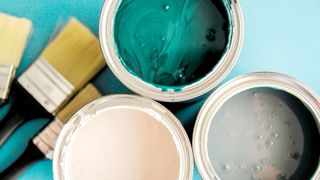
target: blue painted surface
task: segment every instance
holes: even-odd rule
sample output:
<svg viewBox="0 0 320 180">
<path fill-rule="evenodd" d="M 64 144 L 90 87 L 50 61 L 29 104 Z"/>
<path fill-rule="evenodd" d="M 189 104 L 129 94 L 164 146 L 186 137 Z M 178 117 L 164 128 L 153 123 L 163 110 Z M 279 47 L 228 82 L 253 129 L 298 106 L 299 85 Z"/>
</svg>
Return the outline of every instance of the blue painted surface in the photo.
<svg viewBox="0 0 320 180">
<path fill-rule="evenodd" d="M 235 67 L 226 79 L 228 80 L 236 76 L 250 72 L 259 71 L 275 71 L 285 73 L 295 77 L 303 81 L 320 95 L 320 72 L 319 68 L 320 64 L 320 20 L 320 0 L 284 0 L 280 1 L 276 0 L 260 1 L 244 0 L 240 0 L 245 20 L 245 35 L 243 47 L 240 57 Z M 68 0 L 49 0 L 45 1 L 39 0 L 0 0 L 0 11 L 19 16 L 23 16 L 31 19 L 34 24 L 34 31 L 27 48 L 20 67 L 18 70 L 18 76 L 38 56 L 47 43 L 62 25 L 67 22 L 69 16 L 75 16 L 97 34 L 99 17 L 101 8 L 104 0 L 80 0 L 76 1 Z M 124 93 L 130 92 L 111 75 L 109 70 L 106 70 L 97 76 L 94 82 L 99 89 L 105 94 Z M 184 124 L 192 116 L 196 113 L 193 107 L 189 107 L 186 113 L 176 112 Z M 19 142 L 26 138 L 22 136 L 12 137 L 12 141 Z M 18 153 L 14 154 L 15 148 L 12 147 L 12 156 L 17 156 Z M 2 117 L 6 110 L 2 108 L 0 111 Z M 3 157 L 6 153 L 0 151 L 0 157 Z M 199 175 L 195 174 L 194 179 L 200 179 Z M 42 170 L 47 171 L 50 166 Z M 199 106 L 196 103 L 195 110 Z"/>
<path fill-rule="evenodd" d="M 56 0 L 48 0 L 44 1 L 40 0 L 0 0 L 0 12 L 7 13 L 11 15 L 25 17 L 31 19 L 33 22 L 33 33 L 29 42 L 20 66 L 17 71 L 18 77 L 25 69 L 41 52 L 49 41 L 68 20 L 72 15 L 88 26 L 94 33 L 98 34 L 98 26 L 100 11 L 104 1 L 102 0 L 79 0 L 81 1 L 63 0 L 58 1 Z"/>
<path fill-rule="evenodd" d="M 12 103 L 12 98 L 9 98 L 8 102 L 1 107 L 0 110 L 0 122 L 2 120 L 9 111 L 11 107 Z"/>
<path fill-rule="evenodd" d="M 319 69 L 320 63 L 320 23 L 319 19 L 320 15 L 320 1 L 316 0 L 306 0 L 302 1 L 296 0 L 274 0 L 262 1 L 240 0 L 245 21 L 245 35 L 243 47 L 239 60 L 228 79 L 245 73 L 257 71 L 275 71 L 284 73 L 295 77 L 304 82 L 320 95 L 320 73 Z"/>
<path fill-rule="evenodd" d="M 35 119 L 30 121 L 29 121 L 24 124 L 17 129 L 0 148 L 0 173 L 2 172 L 8 167 L 24 152 L 33 136 L 37 134 L 37 132 L 43 128 L 49 121 L 48 119 Z"/>
<path fill-rule="evenodd" d="M 39 160 L 33 164 L 23 173 L 18 177 L 18 180 L 53 180 L 52 163 L 52 161 L 50 160 Z"/>
</svg>

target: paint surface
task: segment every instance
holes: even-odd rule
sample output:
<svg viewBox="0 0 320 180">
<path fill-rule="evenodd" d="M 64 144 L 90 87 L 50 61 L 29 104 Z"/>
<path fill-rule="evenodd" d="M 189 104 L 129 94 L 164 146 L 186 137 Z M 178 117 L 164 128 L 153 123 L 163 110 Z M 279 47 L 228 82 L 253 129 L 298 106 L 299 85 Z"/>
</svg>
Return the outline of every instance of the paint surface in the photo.
<svg viewBox="0 0 320 180">
<path fill-rule="evenodd" d="M 238 94 L 227 101 L 218 111 L 214 117 L 209 129 L 208 140 L 208 154 L 212 165 L 217 174 L 223 179 L 229 180 L 236 179 L 240 180 L 257 179 L 273 179 L 277 180 L 296 179 L 308 179 L 312 176 L 319 161 L 319 131 L 313 117 L 303 103 L 293 96 L 282 91 L 266 88 L 259 88 L 245 91 Z"/>
<path fill-rule="evenodd" d="M 143 80 L 159 87 L 182 86 L 188 85 L 202 78 L 213 70 L 221 58 L 226 48 L 229 35 L 229 23 L 227 14 L 224 6 L 221 1 L 199 0 L 176 0 L 172 1 L 164 0 L 122 0 L 116 14 L 114 25 L 114 37 L 120 59 L 125 66 L 130 72 Z"/>
<path fill-rule="evenodd" d="M 70 179 L 83 180 L 93 179 L 97 180 L 108 179 L 157 180 L 164 180 L 162 179 L 174 180 L 178 179 L 180 169 L 180 159 L 177 148 L 174 142 L 173 137 L 164 124 L 146 113 L 138 110 L 127 108 L 118 108 L 116 109 L 110 109 L 99 113 L 84 123 L 73 135 L 66 151 L 65 162 L 67 173 Z"/>
</svg>

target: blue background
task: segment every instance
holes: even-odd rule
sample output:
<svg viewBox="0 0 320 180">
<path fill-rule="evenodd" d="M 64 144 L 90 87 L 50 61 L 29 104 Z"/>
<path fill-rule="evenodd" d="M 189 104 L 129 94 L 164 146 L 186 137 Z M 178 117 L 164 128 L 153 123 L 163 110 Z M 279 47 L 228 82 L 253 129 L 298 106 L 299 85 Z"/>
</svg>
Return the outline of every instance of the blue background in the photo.
<svg viewBox="0 0 320 180">
<path fill-rule="evenodd" d="M 225 81 L 245 73 L 259 71 L 275 71 L 291 75 L 304 82 L 316 92 L 320 94 L 320 22 L 320 0 L 273 0 L 261 1 L 253 0 L 240 0 L 243 12 L 245 23 L 245 35 L 243 47 L 238 61 L 236 65 Z M 56 33 L 68 20 L 73 15 L 86 25 L 96 34 L 98 33 L 98 26 L 100 11 L 104 1 L 98 0 L 0 0 L 0 12 L 4 12 L 12 15 L 27 17 L 33 21 L 33 33 L 27 47 L 20 66 L 17 73 L 18 77 L 26 68 L 40 53 L 49 41 Z M 0 160 L 0 170 L 8 165 L 23 152 L 26 142 L 45 124 L 46 120 L 42 119 L 30 121 L 20 128 L 9 140 L 6 145 L 0 148 L 0 157 L 5 158 Z M 104 69 L 93 81 L 100 91 L 105 94 L 124 93 L 130 93 L 112 74 L 109 69 Z M 30 167 L 20 179 L 52 179 L 51 168 L 51 162 L 47 160 L 42 160 Z M 175 112 L 190 133 L 193 122 L 198 109 L 201 107 L 202 101 L 185 109 Z M 10 105 L 0 109 L 0 120 L 4 116 Z M 193 179 L 200 179 L 196 172 Z"/>
</svg>

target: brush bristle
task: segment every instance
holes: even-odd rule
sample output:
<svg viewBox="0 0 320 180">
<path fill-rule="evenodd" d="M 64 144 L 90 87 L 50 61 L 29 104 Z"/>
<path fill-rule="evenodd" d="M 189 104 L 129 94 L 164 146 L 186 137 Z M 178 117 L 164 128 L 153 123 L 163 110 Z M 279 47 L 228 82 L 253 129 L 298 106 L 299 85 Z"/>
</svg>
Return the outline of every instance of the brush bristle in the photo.
<svg viewBox="0 0 320 180">
<path fill-rule="evenodd" d="M 73 115 L 81 108 L 90 102 L 97 99 L 102 96 L 98 90 L 91 84 L 89 84 L 81 91 L 58 113 L 56 117 L 64 124 L 70 119 L 72 115 Z"/>
<path fill-rule="evenodd" d="M 19 18 L 2 13 L 0 13 L 0 64 L 11 65 L 15 66 L 13 67 L 18 67 L 20 63 L 23 53 L 27 43 L 28 38 L 30 34 L 32 26 L 32 22 L 30 20 L 23 18 Z"/>
<path fill-rule="evenodd" d="M 74 86 L 76 90 L 80 88 L 86 84 L 98 71 L 106 65 L 102 54 L 100 48 L 99 42 L 95 35 L 86 27 L 76 20 L 77 19 L 72 18 L 66 26 L 58 35 L 48 46 L 44 51 L 42 55 L 60 74 Z"/>
</svg>

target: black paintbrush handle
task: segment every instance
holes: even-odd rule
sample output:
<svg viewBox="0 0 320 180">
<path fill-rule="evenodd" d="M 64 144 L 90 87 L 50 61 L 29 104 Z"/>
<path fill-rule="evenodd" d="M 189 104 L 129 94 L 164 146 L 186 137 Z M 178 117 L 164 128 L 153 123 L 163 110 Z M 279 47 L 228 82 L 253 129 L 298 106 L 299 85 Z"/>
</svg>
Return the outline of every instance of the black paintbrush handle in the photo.
<svg viewBox="0 0 320 180">
<path fill-rule="evenodd" d="M 5 105 L 6 100 L 5 102 L 4 100 L 0 98 L 0 106 L 1 108 L 4 104 Z"/>
<path fill-rule="evenodd" d="M 1 126 L 0 131 L 0 147 L 2 146 L 11 135 L 19 126 L 23 124 L 24 120 L 24 118 L 20 116 L 19 117 L 17 113 L 17 116 L 15 116 L 11 119 L 8 121 L 3 122 L 5 123 L 0 123 Z"/>
<path fill-rule="evenodd" d="M 0 108 L 4 106 L 9 102 L 7 101 L 9 100 L 5 99 L 0 98 Z M 9 96 L 10 96 L 10 95 L 9 94 Z M 9 98 L 9 97 L 8 96 L 8 98 Z"/>
<path fill-rule="evenodd" d="M 38 118 L 52 118 L 52 115 L 43 108 L 42 105 L 37 102 L 17 81 L 15 81 L 13 85 L 14 95 L 13 103 L 10 110 L 9 111 L 5 117 L 0 122 L 0 147 L 4 144 L 10 135 L 22 124 L 26 121 Z"/>
<path fill-rule="evenodd" d="M 21 156 L 11 165 L 5 170 L 4 171 L 0 173 L 0 179 L 6 180 L 17 179 L 17 177 L 18 177 L 35 162 L 38 160 L 45 158 L 44 154 L 30 141 L 27 147 L 27 148 Z"/>
</svg>

